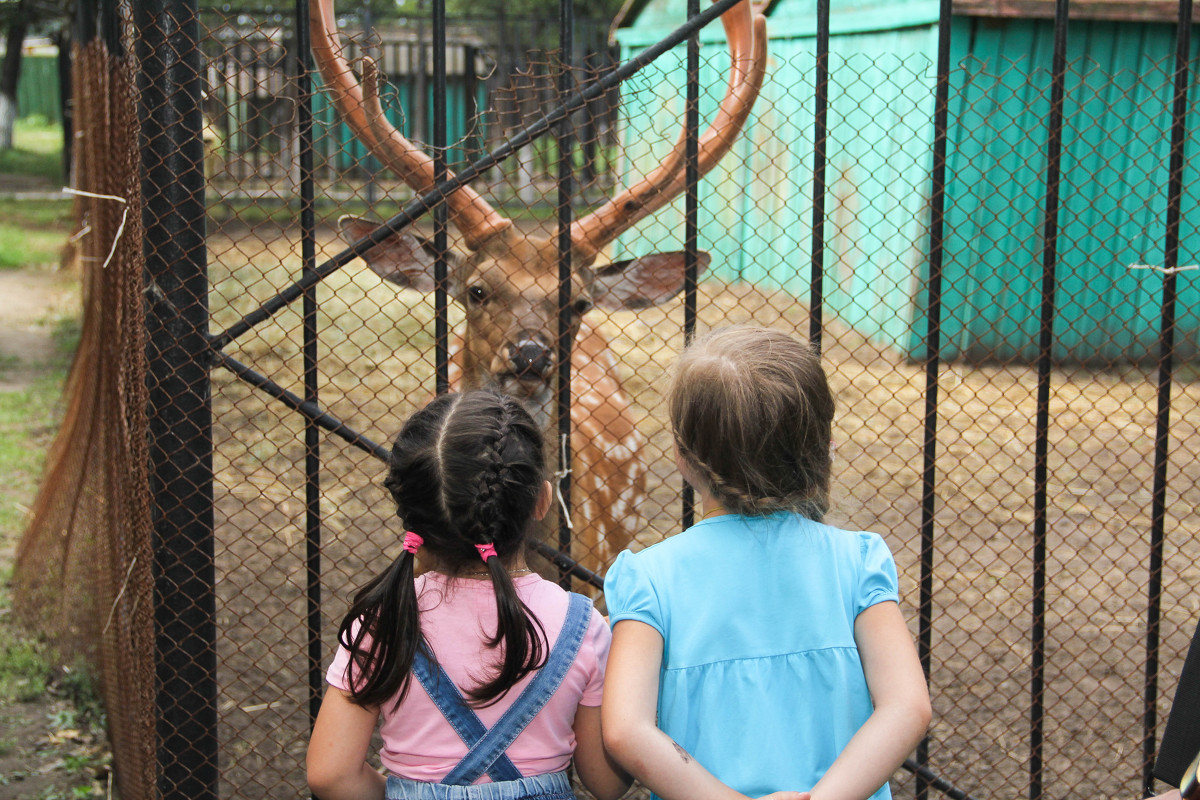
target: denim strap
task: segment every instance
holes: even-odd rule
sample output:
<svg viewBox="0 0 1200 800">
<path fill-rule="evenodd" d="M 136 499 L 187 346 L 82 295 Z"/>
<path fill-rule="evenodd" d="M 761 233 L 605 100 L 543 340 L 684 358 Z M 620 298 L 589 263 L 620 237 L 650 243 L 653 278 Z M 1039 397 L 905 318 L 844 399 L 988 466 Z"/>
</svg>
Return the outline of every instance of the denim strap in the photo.
<svg viewBox="0 0 1200 800">
<path fill-rule="evenodd" d="M 459 785 L 471 784 L 486 772 L 491 776 L 491 767 L 502 758 L 507 759 L 504 753 L 555 693 L 574 661 L 589 625 L 593 606 L 589 598 L 570 592 L 566 619 L 546 662 L 538 671 L 517 699 L 504 713 L 493 727 L 471 745 L 467 754 L 441 782 Z"/>
<path fill-rule="evenodd" d="M 485 736 L 487 729 L 472 709 L 467 705 L 459 691 L 441 665 L 427 657 L 422 648 L 418 648 L 414 660 L 412 669 L 415 677 L 463 742 L 470 748 Z M 512 781 L 522 777 L 510 759 L 502 753 L 486 771 L 493 781 Z"/>
</svg>

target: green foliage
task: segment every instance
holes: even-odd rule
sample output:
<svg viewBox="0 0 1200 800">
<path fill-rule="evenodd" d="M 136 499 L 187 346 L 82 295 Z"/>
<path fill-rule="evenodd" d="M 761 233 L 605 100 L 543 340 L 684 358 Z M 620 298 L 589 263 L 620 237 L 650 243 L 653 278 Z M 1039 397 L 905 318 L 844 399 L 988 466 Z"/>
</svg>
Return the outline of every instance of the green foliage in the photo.
<svg viewBox="0 0 1200 800">
<path fill-rule="evenodd" d="M 28 25 L 28 35 L 51 35 L 69 21 L 74 4 L 71 0 L 0 0 L 0 28 L 8 28 L 20 15 Z"/>
<path fill-rule="evenodd" d="M 63 672 L 57 683 L 57 689 L 71 704 L 71 711 L 76 725 L 88 725 L 102 729 L 106 723 L 106 717 L 96 677 L 87 663 L 80 659 L 71 667 L 64 667 Z"/>
<path fill-rule="evenodd" d="M 20 638 L 8 626 L 0 627 L 0 702 L 27 702 L 38 698 L 45 694 L 48 680 L 51 674 L 51 667 L 41 647 L 33 642 Z"/>
</svg>

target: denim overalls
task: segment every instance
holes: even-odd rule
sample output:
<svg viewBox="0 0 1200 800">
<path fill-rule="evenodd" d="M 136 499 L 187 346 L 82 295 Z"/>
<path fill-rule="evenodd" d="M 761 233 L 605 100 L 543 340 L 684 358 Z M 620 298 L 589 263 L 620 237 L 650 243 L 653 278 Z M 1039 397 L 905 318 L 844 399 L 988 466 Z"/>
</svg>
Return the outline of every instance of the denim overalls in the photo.
<svg viewBox="0 0 1200 800">
<path fill-rule="evenodd" d="M 388 776 L 386 796 L 389 800 L 569 800 L 575 800 L 567 771 L 523 777 L 504 752 L 539 712 L 557 689 L 574 661 L 590 622 L 592 603 L 585 596 L 570 593 L 566 620 L 545 664 L 491 729 L 487 729 L 468 705 L 441 666 L 428 660 L 419 650 L 413 666 L 414 675 L 446 719 L 470 750 L 440 783 L 423 782 L 394 776 Z M 485 773 L 492 779 L 492 783 L 472 784 Z"/>
</svg>

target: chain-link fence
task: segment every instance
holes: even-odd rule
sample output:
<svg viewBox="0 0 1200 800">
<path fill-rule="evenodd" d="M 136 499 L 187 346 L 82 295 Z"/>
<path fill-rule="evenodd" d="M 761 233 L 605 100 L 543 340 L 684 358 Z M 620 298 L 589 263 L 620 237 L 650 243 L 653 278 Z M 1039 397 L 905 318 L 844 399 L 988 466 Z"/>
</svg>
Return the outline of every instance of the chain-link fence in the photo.
<svg viewBox="0 0 1200 800">
<path fill-rule="evenodd" d="M 364 51 L 382 68 L 384 120 L 435 154 L 430 181 L 410 181 L 370 120 L 349 123 L 309 55 L 322 27 L 317 10 L 198 12 L 186 3 L 139 4 L 128 19 L 108 16 L 109 72 L 127 76 L 139 122 L 84 103 L 77 112 L 82 141 L 139 144 L 140 183 L 105 188 L 81 168 L 79 189 L 120 196 L 138 209 L 145 274 L 145 329 L 88 358 L 146 369 L 149 399 L 128 386 L 104 390 L 135 408 L 114 442 L 149 434 L 149 486 L 154 528 L 92 513 L 89 543 L 72 546 L 66 561 L 105 572 L 75 628 L 98 633 L 122 797 L 304 797 L 304 751 L 338 624 L 352 591 L 394 557 L 402 528 L 381 485 L 381 455 L 404 418 L 445 385 L 480 381 L 480 363 L 505 360 L 497 320 L 436 285 L 468 253 L 489 252 L 487 229 L 503 214 L 530 257 L 477 277 L 491 297 L 536 306 L 550 364 L 534 400 L 555 446 L 572 523 L 544 533 L 541 554 L 566 553 L 576 589 L 592 591 L 619 548 L 646 546 L 688 525 L 694 512 L 673 464 L 662 395 L 665 372 L 690 332 L 746 320 L 792 331 L 818 344 L 837 393 L 834 523 L 883 533 L 900 565 L 902 601 L 928 671 L 936 716 L 927 741 L 892 785 L 902 798 L 955 790 L 972 796 L 1133 797 L 1142 790 L 1200 604 L 1196 601 L 1199 454 L 1197 235 L 1185 222 L 1196 208 L 1192 42 L 1163 17 L 1111 22 L 999 18 L 1003 4 L 971 3 L 970 15 L 926 6 L 771 7 L 765 85 L 732 151 L 709 170 L 707 126 L 724 98 L 730 58 L 716 15 L 733 3 L 723 0 L 683 28 L 684 10 L 653 3 L 610 46 L 606 25 L 508 20 L 372 24 L 357 14 L 336 17 L 359 86 Z M 626 285 L 624 300 L 588 310 L 571 352 L 571 391 L 562 392 L 560 319 L 577 312 L 559 230 L 593 229 L 597 263 L 683 250 L 682 293 Z M 607 199 L 664 164 L 679 166 L 678 199 L 628 229 L 593 222 Z M 35 568 L 51 571 L 54 536 L 84 522 L 41 514 L 30 534 L 44 531 Z M 422 259 L 374 224 L 338 223 L 348 213 L 429 238 L 434 254 Z M 465 185 L 481 202 L 425 213 L 436 199 Z M 132 241 L 109 224 L 91 233 L 98 245 Z M 77 83 L 81 99 L 116 91 Z M 114 268 L 86 262 L 100 286 Z M 72 581 L 57 607 L 80 605 Z M 142 665 L 115 655 L 135 643 Z"/>
</svg>

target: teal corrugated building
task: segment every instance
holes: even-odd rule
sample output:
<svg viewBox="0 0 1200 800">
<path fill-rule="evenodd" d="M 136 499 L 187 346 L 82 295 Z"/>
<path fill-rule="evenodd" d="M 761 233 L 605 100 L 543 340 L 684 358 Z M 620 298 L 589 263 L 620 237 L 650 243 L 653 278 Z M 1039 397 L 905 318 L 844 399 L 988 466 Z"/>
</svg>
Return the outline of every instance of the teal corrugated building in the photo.
<svg viewBox="0 0 1200 800">
<path fill-rule="evenodd" d="M 1158 272 L 1130 269 L 1130 264 L 1162 264 L 1174 48 L 1173 3 L 1145 3 L 1135 9 L 1138 20 L 1074 19 L 1114 14 L 1110 4 L 1078 0 L 1069 29 L 1054 356 L 1062 362 L 1142 361 L 1157 356 L 1162 277 Z M 916 359 L 924 356 L 938 3 L 925 0 L 895 3 L 833 0 L 831 18 L 824 293 L 827 312 L 869 337 Z M 1036 357 L 1039 319 L 1050 75 L 1054 3 L 1033 0 L 1016 5 L 974 0 L 956 3 L 952 33 L 942 357 L 981 360 Z M 814 0 L 778 0 L 768 11 L 771 56 L 764 89 L 737 149 L 702 181 L 700 246 L 713 254 L 712 278 L 744 281 L 808 297 L 810 273 L 816 13 Z M 623 122 L 627 173 L 643 174 L 670 149 L 683 116 L 684 50 L 680 47 L 640 73 L 625 91 Z M 686 0 L 652 0 L 632 26 L 619 33 L 624 58 L 659 40 L 685 20 Z M 619 254 L 683 247 L 683 200 L 679 200 L 618 242 Z M 1185 359 L 1200 356 L 1200 275 L 1185 271 L 1178 280 L 1177 354 Z M 701 35 L 702 120 L 711 115 L 723 91 L 727 61 L 722 29 L 713 25 Z M 1196 264 L 1200 235 L 1188 221 L 1197 205 L 1196 164 L 1187 162 L 1180 264 Z M 1190 111 L 1187 156 L 1194 154 L 1200 115 Z"/>
</svg>

